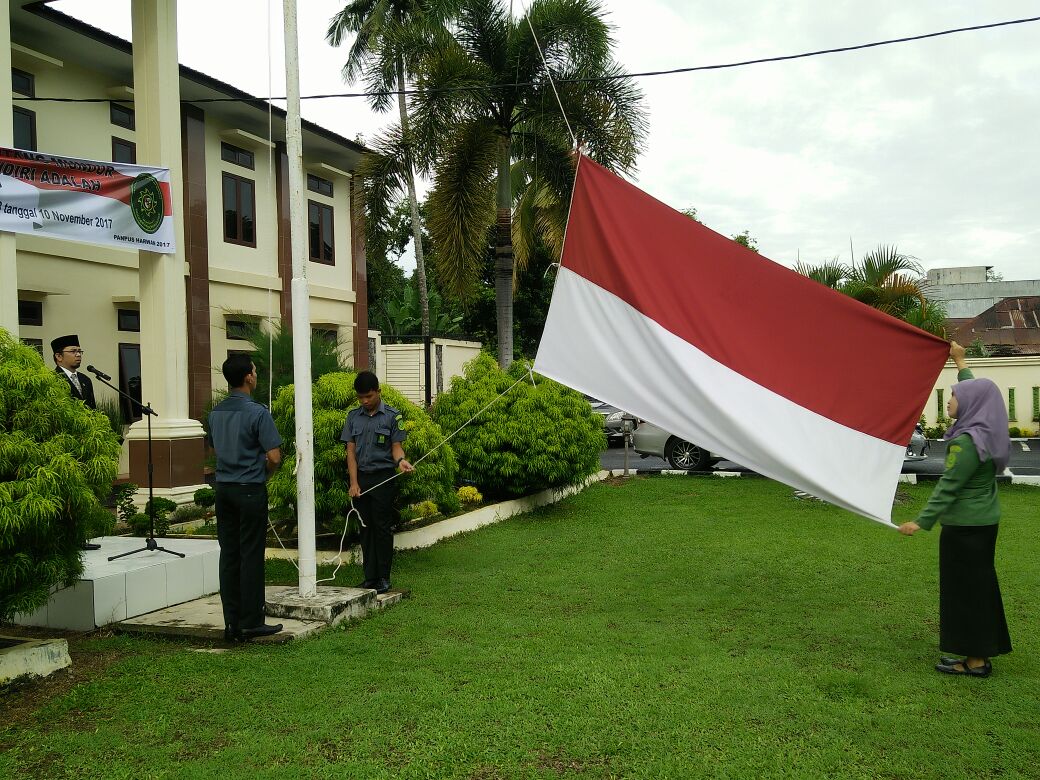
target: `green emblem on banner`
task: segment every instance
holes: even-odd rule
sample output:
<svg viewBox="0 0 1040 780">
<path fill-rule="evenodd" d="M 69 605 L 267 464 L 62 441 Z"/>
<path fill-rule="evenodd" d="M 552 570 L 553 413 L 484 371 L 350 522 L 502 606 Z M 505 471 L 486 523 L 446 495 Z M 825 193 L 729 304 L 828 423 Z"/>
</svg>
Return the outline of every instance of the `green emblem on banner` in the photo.
<svg viewBox="0 0 1040 780">
<path fill-rule="evenodd" d="M 130 202 L 131 211 L 137 225 L 144 231 L 150 234 L 156 232 L 162 224 L 164 212 L 163 194 L 159 183 L 153 175 L 146 173 L 142 173 L 135 178 L 131 185 Z"/>
</svg>

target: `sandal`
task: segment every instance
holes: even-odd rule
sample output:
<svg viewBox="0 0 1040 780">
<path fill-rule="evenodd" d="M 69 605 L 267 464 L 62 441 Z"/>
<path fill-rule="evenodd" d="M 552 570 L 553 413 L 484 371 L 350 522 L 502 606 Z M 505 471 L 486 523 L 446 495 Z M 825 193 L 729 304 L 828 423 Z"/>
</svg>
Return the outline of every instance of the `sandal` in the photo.
<svg viewBox="0 0 1040 780">
<path fill-rule="evenodd" d="M 992 671 L 992 665 L 990 661 L 985 661 L 983 665 L 973 668 L 968 666 L 966 660 L 955 659 L 955 663 L 949 664 L 936 664 L 935 669 L 940 672 L 955 675 L 964 675 L 982 677 L 988 677 Z"/>
</svg>

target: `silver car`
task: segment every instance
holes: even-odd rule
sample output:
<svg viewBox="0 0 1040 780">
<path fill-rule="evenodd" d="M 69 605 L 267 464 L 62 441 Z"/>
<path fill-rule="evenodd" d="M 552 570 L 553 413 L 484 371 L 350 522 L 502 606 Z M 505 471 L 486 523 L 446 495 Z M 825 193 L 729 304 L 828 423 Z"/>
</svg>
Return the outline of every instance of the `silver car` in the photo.
<svg viewBox="0 0 1040 780">
<path fill-rule="evenodd" d="M 624 431 L 624 425 L 623 418 L 625 413 L 618 408 L 589 396 L 585 396 L 589 402 L 594 412 L 600 416 L 603 424 L 604 432 L 607 438 L 608 446 L 619 446 L 623 443 Z"/>
<path fill-rule="evenodd" d="M 724 458 L 696 445 L 671 434 L 651 423 L 642 421 L 633 433 L 633 449 L 643 457 L 654 456 L 665 459 L 673 469 L 691 471 L 706 471 Z M 916 426 L 904 456 L 904 462 L 909 462 L 925 460 L 929 444 L 920 426 Z"/>
<path fill-rule="evenodd" d="M 928 451 L 930 444 L 926 438 L 922 427 L 919 423 L 913 432 L 904 457 L 904 462 L 919 461 L 927 459 L 926 451 Z"/>
<path fill-rule="evenodd" d="M 714 466 L 722 457 L 714 454 L 705 449 L 671 434 L 650 422 L 642 421 L 637 426 L 632 436 L 634 450 L 642 456 L 655 456 L 665 459 L 673 469 L 691 471 L 704 471 Z"/>
</svg>

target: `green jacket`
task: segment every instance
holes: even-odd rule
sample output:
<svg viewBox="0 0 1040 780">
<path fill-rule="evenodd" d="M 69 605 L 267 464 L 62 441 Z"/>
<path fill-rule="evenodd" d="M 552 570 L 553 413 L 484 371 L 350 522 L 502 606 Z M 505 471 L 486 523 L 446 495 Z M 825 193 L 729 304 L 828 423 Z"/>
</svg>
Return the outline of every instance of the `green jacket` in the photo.
<svg viewBox="0 0 1040 780">
<path fill-rule="evenodd" d="M 944 474 L 915 522 L 923 529 L 930 530 L 938 520 L 941 525 L 980 526 L 998 524 L 1000 517 L 1000 508 L 997 495 L 995 465 L 991 457 L 981 462 L 976 447 L 970 435 L 962 434 L 949 442 Z M 969 369 L 962 369 L 958 375 L 958 380 L 975 378 Z"/>
</svg>

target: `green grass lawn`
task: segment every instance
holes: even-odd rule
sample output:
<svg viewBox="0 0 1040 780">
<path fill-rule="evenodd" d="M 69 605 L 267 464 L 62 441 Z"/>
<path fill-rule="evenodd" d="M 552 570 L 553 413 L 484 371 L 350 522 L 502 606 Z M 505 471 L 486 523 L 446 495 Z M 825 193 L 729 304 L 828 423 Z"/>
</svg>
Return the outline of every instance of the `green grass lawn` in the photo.
<svg viewBox="0 0 1040 780">
<path fill-rule="evenodd" d="M 997 562 L 1015 653 L 998 659 L 990 679 L 965 679 L 937 674 L 937 531 L 910 537 L 824 504 L 797 500 L 790 489 L 762 479 L 661 478 L 595 486 L 559 504 L 396 559 L 394 581 L 413 597 L 386 612 L 287 646 L 245 646 L 222 654 L 195 653 L 198 644 L 112 636 L 89 638 L 73 648 L 106 660 L 94 674 L 18 710 L 18 689 L 0 701 L 0 778 L 580 778 L 799 777 L 923 778 L 1040 777 L 1040 625 L 1035 606 L 1040 589 L 1037 524 L 1040 490 L 1002 485 L 1004 513 Z M 931 487 L 903 485 L 896 520 L 912 519 Z M 269 563 L 270 581 L 296 581 L 290 564 Z M 341 570 L 342 585 L 360 580 L 359 569 Z"/>
</svg>

